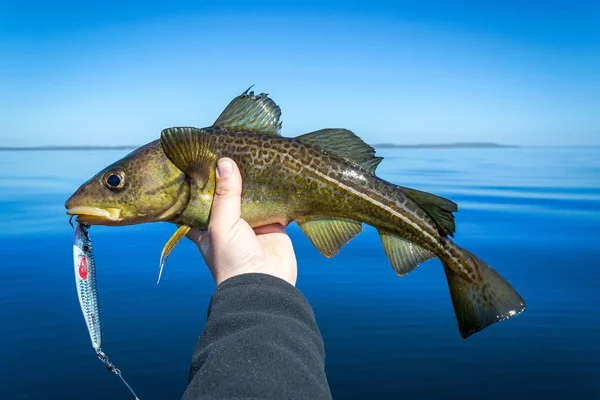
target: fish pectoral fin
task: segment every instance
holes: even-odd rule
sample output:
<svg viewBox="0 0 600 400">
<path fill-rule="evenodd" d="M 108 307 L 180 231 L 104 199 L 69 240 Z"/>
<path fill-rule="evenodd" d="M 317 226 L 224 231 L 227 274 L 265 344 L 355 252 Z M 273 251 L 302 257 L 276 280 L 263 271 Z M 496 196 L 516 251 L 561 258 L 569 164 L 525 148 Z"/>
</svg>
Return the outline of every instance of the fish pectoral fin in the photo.
<svg viewBox="0 0 600 400">
<path fill-rule="evenodd" d="M 457 204 L 450 200 L 433 194 L 408 188 L 398 186 L 399 189 L 422 208 L 429 216 L 433 220 L 441 234 L 446 235 L 453 236 L 455 229 L 455 224 L 453 212 L 457 212 L 458 208 Z"/>
<path fill-rule="evenodd" d="M 170 161 L 179 169 L 192 179 L 200 183 L 202 188 L 209 180 L 214 171 L 216 165 L 217 157 L 214 151 L 214 137 L 205 130 L 191 127 L 173 127 L 162 130 L 160 141 L 165 154 Z"/>
<path fill-rule="evenodd" d="M 163 248 L 161 253 L 160 264 L 160 269 L 157 283 L 159 283 L 162 275 L 163 269 L 165 263 L 167 258 L 171 252 L 184 236 L 190 231 L 191 227 L 183 225 L 178 228 L 178 229 L 171 237 L 167 242 Z"/>
<path fill-rule="evenodd" d="M 279 106 L 264 93 L 254 95 L 254 92 L 249 92 L 250 88 L 243 93 L 232 100 L 218 118 L 213 125 L 226 129 L 244 130 L 269 134 L 274 135 L 278 135 L 281 128 L 281 123 L 279 120 L 281 113 Z"/>
<path fill-rule="evenodd" d="M 296 218 L 296 222 L 315 247 L 326 257 L 330 258 L 336 255 L 344 245 L 361 232 L 362 228 L 362 223 L 351 219 L 328 217 L 318 217 L 306 218 Z"/>
<path fill-rule="evenodd" d="M 351 131 L 346 129 L 323 129 L 297 136 L 296 139 L 302 143 L 318 147 L 360 166 L 374 174 L 376 168 L 383 158 L 375 156 L 375 149 L 369 145 Z"/>
<path fill-rule="evenodd" d="M 411 242 L 389 233 L 383 231 L 379 231 L 380 237 L 386 254 L 391 265 L 398 275 L 402 277 L 415 269 L 421 263 L 435 257 L 433 253 Z"/>
</svg>

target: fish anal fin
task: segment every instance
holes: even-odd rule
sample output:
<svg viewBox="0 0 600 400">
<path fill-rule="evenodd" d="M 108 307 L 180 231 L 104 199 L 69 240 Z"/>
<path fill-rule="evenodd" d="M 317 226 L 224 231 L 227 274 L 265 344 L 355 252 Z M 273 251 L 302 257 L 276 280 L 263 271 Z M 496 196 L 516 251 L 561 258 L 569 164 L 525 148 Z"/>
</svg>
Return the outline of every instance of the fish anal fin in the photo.
<svg viewBox="0 0 600 400">
<path fill-rule="evenodd" d="M 214 139 L 212 135 L 205 130 L 191 127 L 175 127 L 164 129 L 161 133 L 161 145 L 168 159 L 180 170 L 193 180 L 200 184 L 201 187 L 208 182 L 215 168 L 217 157 L 214 151 Z"/>
<path fill-rule="evenodd" d="M 362 228 L 362 223 L 351 219 L 328 217 L 305 217 L 296 219 L 296 222 L 315 247 L 326 257 L 330 258 L 336 255 L 342 247 L 361 232 Z"/>
<path fill-rule="evenodd" d="M 383 158 L 375 156 L 375 149 L 369 145 L 351 131 L 346 129 L 323 129 L 305 134 L 296 137 L 297 140 L 304 144 L 315 146 L 332 153 L 338 156 L 362 167 L 373 174 L 376 168 Z"/>
<path fill-rule="evenodd" d="M 182 225 L 177 230 L 170 238 L 165 245 L 161 253 L 160 262 L 160 267 L 158 279 L 157 283 L 159 283 L 162 275 L 164 265 L 168 257 L 171 252 L 184 236 L 189 232 L 191 228 L 190 226 Z"/>
<path fill-rule="evenodd" d="M 250 88 L 243 93 L 232 100 L 218 118 L 213 125 L 225 129 L 240 130 L 244 130 L 274 135 L 278 135 L 281 128 L 280 115 L 281 117 L 281 111 L 278 105 L 264 93 L 254 95 L 254 92 L 249 92 Z"/>
<path fill-rule="evenodd" d="M 429 216 L 433 220 L 437 227 L 439 232 L 444 235 L 453 236 L 455 229 L 455 224 L 453 212 L 457 212 L 458 208 L 457 204 L 450 200 L 433 194 L 409 188 L 397 186 L 406 195 L 421 207 Z"/>
<path fill-rule="evenodd" d="M 390 263 L 397 274 L 402 277 L 415 269 L 421 263 L 435 257 L 433 253 L 411 242 L 389 233 L 383 231 L 379 231 L 380 237 L 386 254 Z"/>
</svg>

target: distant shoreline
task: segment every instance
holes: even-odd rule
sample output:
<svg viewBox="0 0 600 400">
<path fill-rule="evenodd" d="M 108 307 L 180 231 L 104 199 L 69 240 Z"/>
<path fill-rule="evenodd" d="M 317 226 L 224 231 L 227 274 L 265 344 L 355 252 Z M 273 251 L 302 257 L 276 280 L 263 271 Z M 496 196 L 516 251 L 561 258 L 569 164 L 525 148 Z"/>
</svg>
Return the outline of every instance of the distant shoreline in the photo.
<svg viewBox="0 0 600 400">
<path fill-rule="evenodd" d="M 406 144 L 382 143 L 372 144 L 371 146 L 377 149 L 465 149 L 522 148 L 537 148 L 535 147 L 550 148 L 581 147 L 600 147 L 599 145 L 584 145 L 550 146 L 538 145 L 540 146 L 529 146 L 507 145 L 494 143 L 476 142 L 458 142 L 456 143 L 420 144 Z M 16 146 L 12 147 L 4 146 L 0 146 L 0 151 L 79 151 L 102 150 L 134 150 L 142 146 L 140 145 L 122 145 L 120 146 Z"/>
<path fill-rule="evenodd" d="M 442 149 L 465 148 L 515 148 L 521 146 L 508 145 L 504 145 L 493 143 L 463 142 L 458 143 L 424 144 L 409 145 L 405 144 L 383 143 L 371 145 L 375 148 L 436 148 Z M 0 147 L 0 151 L 78 151 L 85 150 L 132 150 L 141 146 L 133 145 L 123 145 L 121 146 L 28 146 Z"/>
<path fill-rule="evenodd" d="M 445 143 L 433 144 L 421 144 L 409 145 L 403 144 L 385 143 L 381 143 L 372 145 L 372 147 L 384 149 L 385 148 L 429 148 L 444 149 L 467 148 L 517 148 L 522 146 L 510 145 L 506 145 L 494 143 L 468 142 L 459 142 L 457 143 Z"/>
<path fill-rule="evenodd" d="M 0 147 L 0 151 L 58 151 L 97 150 L 131 150 L 137 148 L 141 146 L 127 145 L 121 146 L 30 146 Z"/>
</svg>

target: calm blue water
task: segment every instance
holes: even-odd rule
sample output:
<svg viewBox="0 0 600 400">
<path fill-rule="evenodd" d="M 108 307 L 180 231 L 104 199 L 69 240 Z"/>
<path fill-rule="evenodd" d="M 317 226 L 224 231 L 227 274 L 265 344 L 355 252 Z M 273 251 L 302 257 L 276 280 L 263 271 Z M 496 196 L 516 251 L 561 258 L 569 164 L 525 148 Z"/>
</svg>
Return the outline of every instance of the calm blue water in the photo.
<svg viewBox="0 0 600 400">
<path fill-rule="evenodd" d="M 326 346 L 328 378 L 335 398 L 446 398 L 527 399 L 539 395 L 551 398 L 591 399 L 600 396 L 600 148 L 536 149 L 442 150 L 379 150 L 386 157 L 377 174 L 393 182 L 449 197 L 459 204 L 456 241 L 488 262 L 507 278 L 528 302 L 528 309 L 521 315 L 488 328 L 464 341 L 460 339 L 444 274 L 438 260 L 429 261 L 404 278 L 398 278 L 388 264 L 374 229 L 368 227 L 332 260 L 322 258 L 294 224 L 289 228 L 299 260 L 299 287 L 313 305 Z M 85 179 L 127 153 L 122 151 L 85 151 L 77 152 L 1 152 L 0 162 L 0 355 L 2 362 L 1 399 L 130 399 L 125 387 L 99 363 L 92 350 L 75 293 L 72 262 L 72 231 L 62 205 L 66 199 Z M 127 227 L 94 227 L 90 232 L 95 243 L 105 350 L 144 400 L 178 398 L 186 387 L 191 352 L 203 327 L 214 284 L 197 250 L 188 241 L 179 246 L 168 260 L 160 286 L 156 284 L 160 250 L 175 228 L 168 223 Z"/>
</svg>

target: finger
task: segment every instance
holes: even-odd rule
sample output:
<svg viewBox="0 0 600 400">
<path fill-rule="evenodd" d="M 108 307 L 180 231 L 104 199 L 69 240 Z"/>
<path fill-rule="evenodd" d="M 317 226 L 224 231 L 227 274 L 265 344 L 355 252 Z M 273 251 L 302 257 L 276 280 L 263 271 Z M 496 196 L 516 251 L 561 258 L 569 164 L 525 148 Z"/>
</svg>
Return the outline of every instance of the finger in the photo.
<svg viewBox="0 0 600 400">
<path fill-rule="evenodd" d="M 216 184 L 215 193 L 212 206 L 209 226 L 212 232 L 224 230 L 227 231 L 241 218 L 241 204 L 242 182 L 241 176 L 238 168 L 234 161 L 228 158 L 223 158 L 218 161 L 217 165 Z"/>
<path fill-rule="evenodd" d="M 196 228 L 192 228 L 185 236 L 197 245 L 199 245 L 201 239 L 204 232 Z"/>
<path fill-rule="evenodd" d="M 276 233 L 280 233 L 287 234 L 284 227 L 280 224 L 278 223 L 274 223 L 276 224 L 272 224 L 259 227 L 255 228 L 254 229 L 255 234 L 259 235 L 263 234 Z"/>
</svg>

